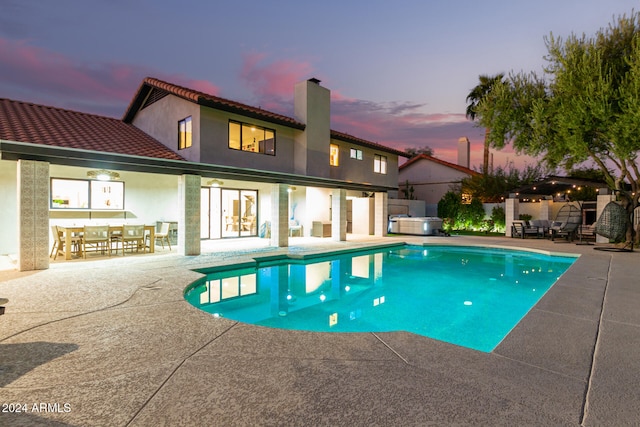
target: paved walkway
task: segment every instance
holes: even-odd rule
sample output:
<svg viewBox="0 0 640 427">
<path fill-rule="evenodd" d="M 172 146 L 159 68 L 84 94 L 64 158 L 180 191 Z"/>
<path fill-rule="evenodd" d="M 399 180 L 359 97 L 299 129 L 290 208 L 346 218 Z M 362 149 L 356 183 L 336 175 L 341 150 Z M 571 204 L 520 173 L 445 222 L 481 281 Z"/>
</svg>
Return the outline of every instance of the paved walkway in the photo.
<svg viewBox="0 0 640 427">
<path fill-rule="evenodd" d="M 226 241 L 222 252 L 213 245 L 207 255 L 185 257 L 164 253 L 95 261 L 55 262 L 49 270 L 28 273 L 0 272 L 0 296 L 10 299 L 0 321 L 0 426 L 18 426 L 297 425 L 416 425 L 638 425 L 640 408 L 640 253 L 596 252 L 593 247 L 531 239 L 453 237 L 445 238 L 402 238 L 403 241 L 515 246 L 522 245 L 547 251 L 581 253 L 581 257 L 492 353 L 483 353 L 407 333 L 335 334 L 285 331 L 252 326 L 210 316 L 190 306 L 182 297 L 186 286 L 201 276 L 190 269 L 251 259 L 251 253 Z M 327 239 L 293 239 L 290 249 L 268 248 L 261 239 L 241 242 L 259 253 L 304 253 L 370 245 L 394 239 L 353 238 L 348 242 L 333 242 Z"/>
</svg>

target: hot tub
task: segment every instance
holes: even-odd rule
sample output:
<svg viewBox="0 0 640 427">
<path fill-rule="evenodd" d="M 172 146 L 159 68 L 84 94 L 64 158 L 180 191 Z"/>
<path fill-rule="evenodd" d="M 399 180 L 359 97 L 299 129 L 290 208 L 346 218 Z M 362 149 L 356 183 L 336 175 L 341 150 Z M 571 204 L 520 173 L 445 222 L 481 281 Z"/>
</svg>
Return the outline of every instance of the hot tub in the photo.
<svg viewBox="0 0 640 427">
<path fill-rule="evenodd" d="M 441 233 L 443 220 L 438 217 L 419 217 L 397 216 L 393 216 L 389 218 L 388 233 L 421 235 L 437 235 Z"/>
</svg>

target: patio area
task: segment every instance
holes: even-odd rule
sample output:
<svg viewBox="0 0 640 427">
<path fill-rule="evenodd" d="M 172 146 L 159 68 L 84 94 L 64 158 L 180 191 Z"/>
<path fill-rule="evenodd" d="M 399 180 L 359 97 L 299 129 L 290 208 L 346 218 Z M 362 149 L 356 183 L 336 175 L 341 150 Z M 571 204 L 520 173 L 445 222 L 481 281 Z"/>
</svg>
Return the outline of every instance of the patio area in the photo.
<svg viewBox="0 0 640 427">
<path fill-rule="evenodd" d="M 289 248 L 271 248 L 267 239 L 252 238 L 203 242 L 202 255 L 186 258 L 157 245 L 155 254 L 54 262 L 48 270 L 25 272 L 0 270 L 0 296 L 9 299 L 0 322 L 0 425 L 24 426 L 293 425 L 636 425 L 640 404 L 640 252 L 622 253 L 593 250 L 595 246 L 555 243 L 545 239 L 520 239 L 485 237 L 374 237 L 349 235 L 346 243 L 319 238 L 291 238 Z M 492 353 L 483 353 L 404 332 L 341 334 L 301 332 L 268 329 L 214 317 L 192 307 L 182 298 L 185 287 L 202 276 L 191 269 L 251 260 L 252 254 L 304 254 L 372 246 L 397 241 L 462 245 L 493 245 L 530 248 L 582 255 Z"/>
</svg>

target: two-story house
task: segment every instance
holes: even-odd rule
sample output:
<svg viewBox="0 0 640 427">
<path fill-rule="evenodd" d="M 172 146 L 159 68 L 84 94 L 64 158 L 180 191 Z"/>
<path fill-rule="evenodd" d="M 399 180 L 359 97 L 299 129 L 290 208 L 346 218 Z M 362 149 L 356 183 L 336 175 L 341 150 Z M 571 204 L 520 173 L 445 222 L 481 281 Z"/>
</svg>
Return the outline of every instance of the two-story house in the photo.
<svg viewBox="0 0 640 427">
<path fill-rule="evenodd" d="M 18 225 L 1 244 L 0 253 L 18 253 L 21 269 L 47 268 L 50 243 L 49 227 L 53 223 L 109 222 L 117 219 L 132 222 L 174 221 L 177 225 L 180 253 L 187 255 L 199 254 L 201 240 L 249 236 L 270 236 L 272 246 L 287 246 L 291 232 L 314 236 L 315 224 L 322 224 L 324 237 L 328 225 L 332 239 L 345 240 L 347 232 L 385 235 L 387 192 L 398 187 L 398 158 L 403 152 L 330 129 L 330 92 L 314 78 L 295 85 L 294 118 L 289 117 L 147 77 L 143 82 L 121 120 L 7 100 L 0 101 L 0 185 L 7 197 L 3 208 L 3 223 Z M 101 172 L 118 180 L 101 181 Z"/>
</svg>

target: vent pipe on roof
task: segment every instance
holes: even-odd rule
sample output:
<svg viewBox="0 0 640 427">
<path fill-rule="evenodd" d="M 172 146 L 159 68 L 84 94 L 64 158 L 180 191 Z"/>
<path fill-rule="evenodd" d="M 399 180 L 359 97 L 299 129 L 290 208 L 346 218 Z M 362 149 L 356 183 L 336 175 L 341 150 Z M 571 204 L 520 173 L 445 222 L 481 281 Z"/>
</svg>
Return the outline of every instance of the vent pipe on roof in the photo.
<svg viewBox="0 0 640 427">
<path fill-rule="evenodd" d="M 470 142 L 467 137 L 461 137 L 458 141 L 458 165 L 463 167 L 470 168 Z"/>
</svg>

